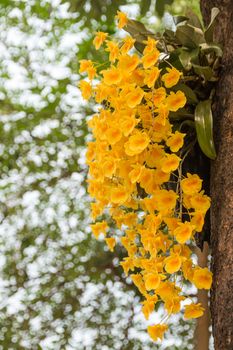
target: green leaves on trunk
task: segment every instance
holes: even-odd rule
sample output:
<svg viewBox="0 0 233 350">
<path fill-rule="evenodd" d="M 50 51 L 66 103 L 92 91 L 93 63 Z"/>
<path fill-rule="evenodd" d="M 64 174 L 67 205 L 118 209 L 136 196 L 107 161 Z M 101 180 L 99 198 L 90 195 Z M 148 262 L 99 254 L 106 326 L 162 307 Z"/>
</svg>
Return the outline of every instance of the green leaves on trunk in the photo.
<svg viewBox="0 0 233 350">
<path fill-rule="evenodd" d="M 145 46 L 145 41 L 150 37 L 158 40 L 157 47 L 162 53 L 166 53 L 160 60 L 160 68 L 165 70 L 167 65 L 172 66 L 183 72 L 183 76 L 178 84 L 172 88 L 172 91 L 183 91 L 187 99 L 187 103 L 186 110 L 174 113 L 170 113 L 171 120 L 176 121 L 182 127 L 185 125 L 195 127 L 198 141 L 201 149 L 205 155 L 211 159 L 216 159 L 216 153 L 213 138 L 213 120 L 212 116 L 210 95 L 215 83 L 218 79 L 218 69 L 223 52 L 221 46 L 213 41 L 213 34 L 214 28 L 219 11 L 217 8 L 213 8 L 211 14 L 211 20 L 206 29 L 197 15 L 190 10 L 187 12 L 186 16 L 178 16 L 174 17 L 174 22 L 176 26 L 176 30 L 166 29 L 162 35 L 152 33 L 140 22 L 133 20 L 129 20 L 127 25 L 124 29 L 136 40 L 135 45 L 136 49 L 142 53 Z M 171 1 L 162 1 L 156 0 L 156 12 L 162 15 L 166 4 L 171 3 Z M 144 11 L 147 11 L 150 6 L 150 0 L 143 5 L 145 5 Z"/>
<path fill-rule="evenodd" d="M 191 70 L 192 66 L 194 62 L 198 62 L 199 48 L 194 48 L 196 49 L 190 50 L 182 49 L 180 50 L 179 59 L 184 69 L 188 71 Z"/>
<path fill-rule="evenodd" d="M 216 157 L 216 153 L 213 138 L 213 121 L 211 105 L 211 100 L 206 100 L 198 103 L 195 110 L 195 124 L 198 142 L 201 149 L 206 156 L 211 159 L 215 159 Z"/>
<path fill-rule="evenodd" d="M 188 24 L 178 25 L 176 32 L 176 38 L 181 45 L 185 47 L 190 49 L 194 49 L 198 47 L 201 44 L 205 42 L 204 34 L 202 30 L 199 28 L 192 26 Z"/>
<path fill-rule="evenodd" d="M 142 53 L 145 46 L 145 43 L 144 43 L 148 38 L 149 37 L 153 37 L 155 40 L 155 34 L 147 29 L 141 22 L 134 20 L 130 20 L 132 19 L 128 20 L 127 24 L 124 28 L 124 30 L 130 34 L 132 38 L 136 40 L 135 45 L 134 45 L 137 50 L 141 53 Z"/>
<path fill-rule="evenodd" d="M 178 83 L 174 88 L 173 86 L 173 90 L 176 91 L 180 90 L 180 91 L 184 92 L 185 95 L 187 99 L 188 103 L 194 105 L 198 103 L 198 99 L 195 92 L 188 86 L 186 84 L 182 83 Z"/>
<path fill-rule="evenodd" d="M 216 19 L 219 13 L 220 12 L 218 8 L 214 7 L 211 11 L 211 19 L 209 24 L 206 30 L 205 31 L 205 38 L 207 42 L 213 42 L 213 33 L 216 21 Z"/>
</svg>

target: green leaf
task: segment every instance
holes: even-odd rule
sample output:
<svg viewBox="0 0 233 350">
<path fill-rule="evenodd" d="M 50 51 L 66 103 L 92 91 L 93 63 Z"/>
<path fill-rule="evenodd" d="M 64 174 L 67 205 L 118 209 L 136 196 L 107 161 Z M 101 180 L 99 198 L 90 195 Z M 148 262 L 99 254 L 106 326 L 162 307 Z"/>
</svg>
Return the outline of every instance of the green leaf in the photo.
<svg viewBox="0 0 233 350">
<path fill-rule="evenodd" d="M 208 66 L 202 66 L 195 64 L 193 64 L 193 66 L 195 73 L 199 75 L 205 79 L 205 80 L 210 81 L 212 79 L 213 75 L 213 70 Z"/>
<path fill-rule="evenodd" d="M 141 22 L 134 20 L 128 20 L 127 24 L 124 28 L 124 30 L 130 34 L 136 41 L 134 46 L 135 46 L 138 51 L 142 53 L 145 46 L 144 41 L 145 41 L 150 37 L 156 38 L 155 34 L 147 29 Z"/>
<path fill-rule="evenodd" d="M 205 42 L 204 35 L 203 31 L 200 29 L 187 24 L 183 25 L 181 25 L 177 27 L 176 33 L 176 37 L 182 45 L 188 48 L 193 49 L 197 48 L 201 43 Z"/>
<path fill-rule="evenodd" d="M 205 38 L 207 42 L 213 42 L 213 33 L 216 20 L 217 17 L 220 11 L 218 8 L 214 7 L 213 9 L 212 7 L 211 14 L 211 20 L 205 32 Z"/>
<path fill-rule="evenodd" d="M 195 129 L 195 125 L 194 121 L 190 120 L 185 120 L 180 124 L 179 129 L 179 131 L 181 131 L 183 127 L 183 126 L 187 126 L 193 128 L 191 129 Z"/>
<path fill-rule="evenodd" d="M 149 36 L 151 36 L 155 37 L 154 33 L 148 30 L 141 22 L 134 20 L 128 20 L 127 24 L 124 28 L 124 30 L 128 32 L 137 42 L 142 43 L 146 40 L 147 40 Z"/>
<path fill-rule="evenodd" d="M 203 30 L 203 27 L 201 22 L 199 18 L 195 12 L 190 8 L 188 10 L 187 8 L 186 15 L 189 20 L 188 19 L 189 24 L 202 30 Z"/>
<path fill-rule="evenodd" d="M 165 60 L 164 61 L 162 57 L 160 62 L 159 67 L 163 69 L 167 68 L 167 62 L 168 62 L 174 67 L 179 70 L 183 70 L 183 67 L 179 59 L 180 49 L 181 48 L 178 48 L 170 53 L 169 56 L 164 56 Z M 159 44 L 157 44 L 157 47 L 160 51 L 160 47 Z"/>
<path fill-rule="evenodd" d="M 144 25 L 144 24 L 138 21 L 134 20 L 128 20 L 127 24 L 124 28 L 124 30 L 128 32 L 131 36 L 140 42 L 147 40 L 148 36 L 154 36 L 154 33 L 148 30 Z"/>
<path fill-rule="evenodd" d="M 169 119 L 173 121 L 189 120 L 193 120 L 194 118 L 193 114 L 190 113 L 187 109 L 183 108 L 179 109 L 178 111 L 174 112 L 170 112 L 169 115 Z"/>
<path fill-rule="evenodd" d="M 145 44 L 140 43 L 142 42 L 135 41 L 134 46 L 139 53 L 143 54 L 144 48 L 145 48 Z"/>
<path fill-rule="evenodd" d="M 163 32 L 163 37 L 166 41 L 167 39 L 167 42 L 174 42 L 175 40 L 175 32 L 170 29 L 165 29 L 164 34 Z"/>
<path fill-rule="evenodd" d="M 206 101 L 202 101 L 196 106 L 195 113 L 195 124 L 198 142 L 200 147 L 202 151 L 207 157 L 211 159 L 215 159 L 216 157 L 216 153 L 213 138 L 213 121 L 211 105 L 211 100 L 204 100 Z"/>
<path fill-rule="evenodd" d="M 173 16 L 173 20 L 176 26 L 177 25 L 181 23 L 186 22 L 189 18 L 185 16 Z"/>
<path fill-rule="evenodd" d="M 216 52 L 215 53 L 217 57 L 222 57 L 223 53 L 222 49 L 219 44 L 213 43 L 204 43 L 200 45 L 201 51 L 205 53 L 206 54 L 208 54 L 212 52 Z"/>
<path fill-rule="evenodd" d="M 187 99 L 188 103 L 193 104 L 197 104 L 198 102 L 198 101 L 197 97 L 195 93 L 190 87 L 185 84 L 181 83 L 178 83 L 173 89 L 174 91 L 178 91 L 179 90 L 183 91 Z"/>
<path fill-rule="evenodd" d="M 197 49 L 189 50 L 182 49 L 180 54 L 179 57 L 180 61 L 182 65 L 185 70 L 190 70 L 192 67 L 192 63 L 196 61 L 198 61 L 199 48 L 195 48 Z"/>
</svg>

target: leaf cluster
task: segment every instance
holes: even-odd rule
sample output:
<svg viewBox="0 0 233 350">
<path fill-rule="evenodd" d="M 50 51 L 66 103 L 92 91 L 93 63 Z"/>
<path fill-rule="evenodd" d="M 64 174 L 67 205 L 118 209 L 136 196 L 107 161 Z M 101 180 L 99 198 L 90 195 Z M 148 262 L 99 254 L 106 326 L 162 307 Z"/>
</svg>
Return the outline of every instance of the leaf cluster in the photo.
<svg viewBox="0 0 233 350">
<path fill-rule="evenodd" d="M 213 159 L 216 157 L 213 138 L 213 124 L 211 106 L 211 102 L 214 92 L 214 88 L 219 76 L 220 60 L 222 56 L 222 49 L 220 45 L 214 42 L 213 34 L 216 17 L 220 11 L 216 8 L 212 8 L 211 20 L 207 28 L 204 28 L 198 16 L 189 9 L 187 16 L 177 16 L 173 17 L 175 30 L 166 29 L 162 35 L 159 33 L 154 34 L 138 21 L 130 19 L 125 29 L 135 40 L 135 48 L 142 53 L 145 46 L 145 40 L 150 36 L 158 41 L 158 47 L 162 54 L 160 67 L 165 67 L 169 64 L 175 67 L 183 72 L 183 77 L 181 83 L 177 85 L 177 88 L 185 93 L 188 101 L 186 108 L 172 116 L 178 123 L 180 128 L 185 125 L 195 129 L 199 145 L 202 151 L 208 158 Z"/>
</svg>

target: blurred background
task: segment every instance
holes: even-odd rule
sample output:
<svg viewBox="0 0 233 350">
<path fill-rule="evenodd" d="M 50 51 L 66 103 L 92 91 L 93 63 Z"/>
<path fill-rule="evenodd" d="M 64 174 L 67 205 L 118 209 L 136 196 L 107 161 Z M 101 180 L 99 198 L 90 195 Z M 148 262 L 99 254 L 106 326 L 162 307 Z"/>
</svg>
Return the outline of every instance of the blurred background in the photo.
<svg viewBox="0 0 233 350">
<path fill-rule="evenodd" d="M 105 350 L 194 349 L 194 323 L 182 321 L 178 316 L 172 319 L 170 331 L 163 345 L 155 345 L 146 334 L 146 322 L 141 312 L 139 295 L 118 265 L 120 255 L 124 254 L 118 246 L 118 255 L 110 253 L 102 242 L 96 241 L 91 235 L 89 227 L 89 199 L 86 193 L 85 143 L 91 139 L 85 121 L 93 112 L 94 107 L 82 101 L 77 85 L 80 78 L 78 72 L 80 59 L 105 60 L 103 52 L 94 50 L 92 46 L 93 34 L 96 30 L 106 31 L 114 35 L 116 29 L 114 18 L 118 9 L 125 12 L 132 18 L 138 19 L 155 31 L 173 25 L 171 14 L 185 14 L 187 5 L 199 13 L 199 2 L 180 0 L 151 1 L 73 0 L 1 0 L 0 7 L 0 217 L 0 350 L 18 349 L 69 350 Z M 161 313 L 158 309 L 157 320 Z"/>
</svg>

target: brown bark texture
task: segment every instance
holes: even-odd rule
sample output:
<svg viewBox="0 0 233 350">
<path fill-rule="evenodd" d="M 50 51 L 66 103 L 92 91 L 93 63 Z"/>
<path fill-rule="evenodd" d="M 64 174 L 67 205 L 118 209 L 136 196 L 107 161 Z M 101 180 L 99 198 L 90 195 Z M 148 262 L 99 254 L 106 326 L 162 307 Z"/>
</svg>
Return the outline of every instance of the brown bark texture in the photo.
<svg viewBox="0 0 233 350">
<path fill-rule="evenodd" d="M 217 159 L 211 163 L 211 171 L 210 182 L 212 202 L 211 215 L 211 242 L 212 258 L 213 286 L 211 292 L 211 312 L 215 350 L 233 350 L 233 0 L 201 0 L 201 8 L 205 24 L 209 22 L 212 7 L 218 7 L 220 11 L 215 30 L 215 40 L 223 45 L 223 53 L 222 66 L 220 72 L 220 79 L 217 85 L 213 106 L 214 116 L 214 132 L 217 151 Z"/>
<path fill-rule="evenodd" d="M 195 350 L 209 350 L 209 340 L 210 334 L 209 330 L 210 322 L 209 301 L 208 292 L 207 290 L 201 289 L 202 290 L 198 290 L 198 294 L 197 295 L 199 304 L 200 302 L 205 309 L 205 312 L 203 316 L 197 319 L 196 327 L 194 336 L 194 340 Z M 208 265 L 208 261 L 209 247 L 207 242 L 204 242 L 203 251 L 201 251 L 198 247 L 194 250 L 198 258 L 198 263 L 200 267 L 204 268 Z"/>
</svg>

